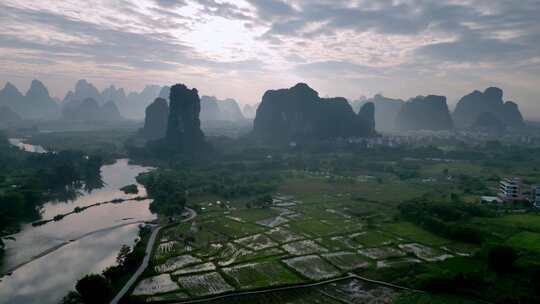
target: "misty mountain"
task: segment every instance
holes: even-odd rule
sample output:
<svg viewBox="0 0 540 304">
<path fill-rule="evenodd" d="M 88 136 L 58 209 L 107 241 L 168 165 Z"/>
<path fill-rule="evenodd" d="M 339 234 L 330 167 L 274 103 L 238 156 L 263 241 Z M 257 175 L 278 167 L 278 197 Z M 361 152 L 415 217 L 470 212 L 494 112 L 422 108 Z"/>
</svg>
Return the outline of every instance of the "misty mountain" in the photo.
<svg viewBox="0 0 540 304">
<path fill-rule="evenodd" d="M 405 102 L 401 99 L 394 99 L 386 97 L 380 94 L 376 94 L 371 98 L 361 98 L 352 102 L 351 103 L 355 112 L 358 112 L 363 105 L 371 101 L 375 106 L 375 115 L 376 129 L 379 131 L 396 131 L 396 118 L 402 107 Z"/>
<path fill-rule="evenodd" d="M 139 131 L 139 135 L 148 140 L 155 140 L 159 139 L 164 138 L 166 134 L 168 118 L 169 114 L 169 107 L 167 101 L 163 98 L 156 98 L 154 102 L 147 107 L 145 111 L 145 123 L 143 128 Z"/>
<path fill-rule="evenodd" d="M 169 112 L 165 142 L 168 149 L 176 153 L 181 152 L 196 152 L 201 151 L 206 148 L 205 136 L 201 129 L 199 114 L 200 116 L 201 106 L 197 89 L 188 89 L 184 84 L 176 84 L 170 88 L 170 99 Z"/>
<path fill-rule="evenodd" d="M 122 105 L 127 103 L 128 101 L 126 94 L 123 88 L 118 88 L 118 89 L 113 85 L 112 85 L 107 88 L 103 90 L 101 94 L 104 101 L 113 101 L 117 105 Z"/>
<path fill-rule="evenodd" d="M 90 98 L 97 102 L 100 107 L 109 101 L 113 101 L 121 116 L 132 119 L 140 119 L 144 118 L 145 109 L 155 98 L 160 97 L 168 100 L 170 88 L 156 85 L 148 85 L 140 92 L 130 92 L 128 95 L 123 88 L 117 88 L 116 86 L 112 85 L 106 88 L 100 93 L 98 89 L 91 83 L 85 80 L 79 80 L 76 84 L 74 90 L 68 92 L 63 101 L 64 106 L 73 101 L 81 101 Z"/>
<path fill-rule="evenodd" d="M 365 129 L 370 130 L 375 130 L 376 128 L 375 113 L 375 106 L 373 102 L 368 102 L 364 104 L 363 104 L 358 113 L 359 118 L 363 125 L 361 126 Z"/>
<path fill-rule="evenodd" d="M 353 137 L 374 136 L 375 132 L 372 126 L 373 117 L 365 117 L 372 111 L 368 108 L 359 115 L 355 114 L 352 108 L 345 98 L 340 97 L 332 98 L 320 98 L 318 93 L 306 84 L 300 83 L 288 89 L 272 90 L 266 91 L 258 108 L 254 123 L 254 135 L 262 139 L 277 142 L 302 141 Z"/>
<path fill-rule="evenodd" d="M 21 122 L 22 118 L 8 106 L 0 106 L 0 127 L 8 127 L 13 126 Z"/>
<path fill-rule="evenodd" d="M 249 104 L 245 104 L 242 109 L 243 114 L 245 118 L 250 119 L 254 119 L 256 114 L 257 109 L 259 105 L 258 103 L 254 105 Z"/>
<path fill-rule="evenodd" d="M 484 112 L 479 115 L 476 120 L 471 126 L 470 129 L 477 131 L 485 132 L 490 134 L 499 135 L 505 132 L 507 126 L 492 113 L 488 112 Z"/>
<path fill-rule="evenodd" d="M 449 112 L 445 96 L 428 95 L 427 97 L 419 96 L 404 103 L 396 118 L 396 127 L 400 130 L 404 131 L 419 130 L 430 130 L 434 131 L 449 130 L 453 128 L 453 122 Z"/>
<path fill-rule="evenodd" d="M 231 121 L 236 122 L 245 120 L 245 119 L 236 100 L 229 98 L 224 100 L 220 100 L 213 96 L 203 96 L 200 98 L 201 106 L 201 110 L 200 117 L 201 121 Z"/>
<path fill-rule="evenodd" d="M 125 117 L 133 119 L 143 119 L 146 107 L 152 103 L 157 97 L 161 97 L 168 100 L 168 94 L 163 91 L 168 89 L 157 85 L 146 85 L 141 92 L 132 92 L 128 94 L 126 102 L 119 104 L 120 111 Z M 166 94 L 166 97 L 161 95 Z"/>
<path fill-rule="evenodd" d="M 82 101 L 72 100 L 65 104 L 62 110 L 62 119 L 68 121 L 118 121 L 123 119 L 116 105 L 113 101 L 109 101 L 100 106 L 97 101 L 92 98 L 87 98 Z"/>
<path fill-rule="evenodd" d="M 63 100 L 64 105 L 69 103 L 73 101 L 83 101 L 89 98 L 92 99 L 100 105 L 104 103 L 105 99 L 96 87 L 91 83 L 83 79 L 81 79 L 76 83 L 73 91 L 69 91 L 66 95 Z"/>
<path fill-rule="evenodd" d="M 481 113 L 490 113 L 506 126 L 513 127 L 521 127 L 524 125 L 523 118 L 520 112 L 518 105 L 511 101 L 503 102 L 503 90 L 495 87 L 491 87 L 486 89 L 483 93 L 477 90 L 461 98 L 457 105 L 453 115 L 453 117 L 457 127 L 464 128 L 471 127 L 477 120 Z"/>
<path fill-rule="evenodd" d="M 33 80 L 27 93 L 24 95 L 12 84 L 8 82 L 2 90 L 0 90 L 0 106 L 6 106 L 8 107 L 22 117 L 28 119 L 39 119 L 48 120 L 56 118 L 58 117 L 59 107 L 55 100 L 51 97 L 48 90 L 43 83 L 38 80 Z"/>
<path fill-rule="evenodd" d="M 168 86 L 163 86 L 160 91 L 158 97 L 164 99 L 167 101 L 168 101 L 170 94 L 170 90 L 172 89 Z"/>
</svg>

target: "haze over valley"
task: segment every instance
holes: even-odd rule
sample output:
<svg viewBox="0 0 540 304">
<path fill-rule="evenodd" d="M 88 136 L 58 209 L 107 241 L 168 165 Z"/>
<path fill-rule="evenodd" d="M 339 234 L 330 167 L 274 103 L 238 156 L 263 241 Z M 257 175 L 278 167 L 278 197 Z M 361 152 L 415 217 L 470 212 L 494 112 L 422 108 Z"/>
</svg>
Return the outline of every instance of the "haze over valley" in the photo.
<svg viewBox="0 0 540 304">
<path fill-rule="evenodd" d="M 479 304 L 540 303 L 540 91 L 539 1 L 467 0 L 424 1 L 420 0 L 351 1 L 309 0 L 207 0 L 45 1 L 3 0 L 0 9 L 0 304 L 42 304 L 235 303 L 257 304 L 290 303 Z"/>
</svg>

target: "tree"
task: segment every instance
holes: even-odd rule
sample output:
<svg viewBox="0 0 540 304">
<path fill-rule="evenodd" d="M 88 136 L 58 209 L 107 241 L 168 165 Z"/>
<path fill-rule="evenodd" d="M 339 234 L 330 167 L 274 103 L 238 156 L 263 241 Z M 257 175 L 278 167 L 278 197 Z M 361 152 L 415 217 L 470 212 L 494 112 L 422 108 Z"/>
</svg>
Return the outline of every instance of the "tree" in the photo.
<svg viewBox="0 0 540 304">
<path fill-rule="evenodd" d="M 513 268 L 514 264 L 518 257 L 517 254 L 512 247 L 501 245 L 497 245 L 489 250 L 488 255 L 488 262 L 491 269 L 500 274 L 506 273 L 510 272 Z"/>
<path fill-rule="evenodd" d="M 272 196 L 268 194 L 259 197 L 255 199 L 254 204 L 254 205 L 259 207 L 260 208 L 266 208 L 272 205 Z"/>
<path fill-rule="evenodd" d="M 130 246 L 123 244 L 116 258 L 116 260 L 117 264 L 122 266 L 125 262 L 129 255 L 131 251 Z"/>
<path fill-rule="evenodd" d="M 75 288 L 81 297 L 83 303 L 87 304 L 108 303 L 112 299 L 113 295 L 112 288 L 110 284 L 104 276 L 95 274 L 91 274 L 84 277 L 78 281 Z"/>
<path fill-rule="evenodd" d="M 82 304 L 85 302 L 83 302 L 81 297 L 78 293 L 74 291 L 70 291 L 67 295 L 63 297 L 60 303 L 61 304 Z"/>
</svg>

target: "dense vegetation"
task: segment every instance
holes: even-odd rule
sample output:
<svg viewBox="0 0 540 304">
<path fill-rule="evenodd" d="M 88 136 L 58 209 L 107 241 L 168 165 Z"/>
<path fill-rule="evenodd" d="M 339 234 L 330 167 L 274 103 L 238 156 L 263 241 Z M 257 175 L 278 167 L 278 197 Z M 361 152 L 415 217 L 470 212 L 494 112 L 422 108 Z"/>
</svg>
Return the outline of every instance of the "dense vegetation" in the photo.
<svg viewBox="0 0 540 304">
<path fill-rule="evenodd" d="M 178 168 L 174 170 L 157 170 L 140 176 L 139 180 L 147 189 L 149 196 L 154 199 L 151 205 L 151 211 L 158 213 L 168 215 L 178 214 L 182 212 L 187 199 L 194 197 L 213 196 L 225 199 L 233 199 L 241 197 L 255 197 L 275 191 L 280 176 L 272 170 L 260 170 L 260 164 L 231 163 L 229 164 L 214 164 L 192 168 Z"/>
<path fill-rule="evenodd" d="M 480 244 L 485 238 L 483 232 L 468 225 L 466 221 L 474 217 L 487 217 L 494 216 L 494 212 L 485 207 L 479 205 L 462 202 L 453 195 L 453 201 L 449 202 L 436 202 L 430 201 L 429 197 L 425 197 L 405 202 L 399 205 L 399 209 L 402 215 L 405 219 L 413 222 L 421 227 L 438 235 L 458 241 Z"/>
</svg>

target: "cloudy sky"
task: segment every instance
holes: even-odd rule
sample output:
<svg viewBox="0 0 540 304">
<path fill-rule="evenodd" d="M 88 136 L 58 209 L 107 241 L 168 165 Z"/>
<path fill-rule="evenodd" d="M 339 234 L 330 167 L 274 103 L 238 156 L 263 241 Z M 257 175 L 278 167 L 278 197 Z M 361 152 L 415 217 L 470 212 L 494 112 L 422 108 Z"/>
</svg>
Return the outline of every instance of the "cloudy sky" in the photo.
<svg viewBox="0 0 540 304">
<path fill-rule="evenodd" d="M 308 83 L 323 96 L 342 96 L 353 99 L 378 93 L 393 97 L 407 98 L 422 94 L 446 95 L 451 106 L 461 96 L 474 90 L 496 85 L 504 89 L 506 99 L 517 101 L 526 117 L 540 119 L 540 0 L 347 0 L 91 0 L 1 0 L 0 5 L 0 84 L 10 81 L 25 91 L 34 77 L 42 80 L 55 96 L 62 98 L 78 79 L 87 79 L 102 89 L 111 83 L 129 90 L 140 90 L 146 84 L 168 84 L 183 82 L 204 94 L 235 98 L 242 103 L 258 103 L 265 90 L 289 87 L 300 81 Z"/>
</svg>

